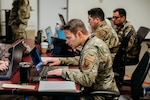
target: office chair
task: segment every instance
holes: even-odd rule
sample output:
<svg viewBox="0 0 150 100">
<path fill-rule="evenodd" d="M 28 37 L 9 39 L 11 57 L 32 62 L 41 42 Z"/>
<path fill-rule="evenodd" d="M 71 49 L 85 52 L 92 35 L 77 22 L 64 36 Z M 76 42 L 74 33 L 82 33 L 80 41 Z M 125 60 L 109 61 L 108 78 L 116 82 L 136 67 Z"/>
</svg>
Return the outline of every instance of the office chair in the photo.
<svg viewBox="0 0 150 100">
<path fill-rule="evenodd" d="M 138 64 L 139 60 L 139 57 L 141 49 L 141 44 L 145 38 L 148 33 L 149 33 L 150 29 L 144 26 L 140 26 L 138 30 L 137 31 L 137 36 L 138 42 L 137 40 L 136 48 L 138 51 L 137 56 L 136 54 L 136 58 L 131 58 L 126 61 L 126 65 L 134 65 Z"/>
<path fill-rule="evenodd" d="M 126 34 L 126 35 L 123 39 L 117 52 L 114 59 L 112 67 L 113 67 L 113 70 L 115 74 L 115 79 L 118 87 L 120 88 L 123 80 L 124 78 L 125 72 L 126 58 L 126 54 L 128 45 L 128 41 L 129 41 L 131 36 L 133 33 L 133 32 L 131 29 L 127 31 Z"/>
<path fill-rule="evenodd" d="M 150 48 L 150 43 L 147 43 L 147 47 Z"/>
<path fill-rule="evenodd" d="M 145 38 L 148 33 L 149 33 L 150 29 L 144 26 L 142 26 L 138 29 L 137 34 L 138 40 L 138 44 L 141 44 L 142 42 Z"/>
<path fill-rule="evenodd" d="M 118 97 L 118 100 L 141 100 L 139 99 L 143 97 L 143 90 L 142 85 L 147 75 L 150 68 L 150 51 L 146 51 L 141 60 L 138 64 L 132 75 L 131 80 L 130 88 L 131 90 L 131 94 L 127 95 L 125 95 L 121 94 L 121 96 L 118 92 L 108 91 L 94 91 L 89 94 L 85 94 L 87 95 L 91 95 L 93 96 L 97 95 L 102 96 L 106 98 L 106 100 L 113 100 L 114 97 Z"/>
<path fill-rule="evenodd" d="M 129 86 L 131 87 L 131 96 L 132 100 L 139 100 L 141 96 L 142 98 L 144 93 L 143 94 L 143 90 L 142 85 L 147 75 L 150 68 L 150 51 L 147 50 L 144 54 L 141 60 L 138 64 L 132 75 L 131 79 L 130 83 L 131 82 Z M 127 98 L 126 96 L 122 95 L 119 97 L 121 98 L 124 100 L 124 99 L 123 98 Z M 126 99 L 125 100 L 129 100 L 127 99 Z M 122 86 L 123 88 L 123 85 Z"/>
</svg>

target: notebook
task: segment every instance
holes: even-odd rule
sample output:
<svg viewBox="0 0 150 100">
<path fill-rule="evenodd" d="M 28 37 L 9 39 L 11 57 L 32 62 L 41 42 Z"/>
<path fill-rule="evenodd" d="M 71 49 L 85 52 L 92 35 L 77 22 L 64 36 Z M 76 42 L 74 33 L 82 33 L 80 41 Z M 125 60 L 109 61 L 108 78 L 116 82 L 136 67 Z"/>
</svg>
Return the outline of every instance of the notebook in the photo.
<svg viewBox="0 0 150 100">
<path fill-rule="evenodd" d="M 13 43 L 10 47 L 9 52 L 11 53 L 10 58 L 10 63 L 7 70 L 5 71 L 0 71 L 0 79 L 10 79 L 19 69 L 19 62 L 23 61 L 22 60 L 23 52 L 23 41 L 24 43 L 23 39 L 21 40 L 19 40 Z"/>
<path fill-rule="evenodd" d="M 30 52 L 30 55 L 34 66 L 35 66 L 37 73 L 36 75 L 42 77 L 46 77 L 47 75 L 47 72 L 50 70 L 52 70 L 58 68 L 61 66 L 56 66 L 49 67 L 49 65 L 42 65 L 42 59 L 39 53 L 39 52 L 35 46 Z M 68 68 L 68 66 L 62 66 L 60 67 L 62 68 Z M 52 76 L 47 76 L 49 77 L 50 77 Z"/>
<path fill-rule="evenodd" d="M 39 86 L 39 87 L 38 91 L 41 92 L 70 92 L 68 93 L 72 92 L 70 93 L 74 92 L 72 93 L 77 92 L 75 82 L 69 81 L 40 81 Z"/>
<path fill-rule="evenodd" d="M 61 39 L 57 37 L 53 37 L 52 33 L 51 28 L 49 25 L 45 30 L 47 36 L 48 42 L 50 46 L 51 51 L 50 49 L 51 53 L 55 54 L 53 55 L 66 56 L 71 56 L 71 57 L 76 55 L 73 54 L 75 54 L 73 49 L 69 46 L 66 44 L 66 40 L 65 39 Z"/>
</svg>

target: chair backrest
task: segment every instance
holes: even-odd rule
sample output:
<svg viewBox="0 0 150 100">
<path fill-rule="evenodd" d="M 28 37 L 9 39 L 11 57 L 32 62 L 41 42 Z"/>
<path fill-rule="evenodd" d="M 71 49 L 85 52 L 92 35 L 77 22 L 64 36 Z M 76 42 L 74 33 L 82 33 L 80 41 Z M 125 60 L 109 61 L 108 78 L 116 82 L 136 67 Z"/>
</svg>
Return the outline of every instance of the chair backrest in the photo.
<svg viewBox="0 0 150 100">
<path fill-rule="evenodd" d="M 139 29 L 137 31 L 138 43 L 139 44 L 143 43 L 142 42 L 145 38 L 148 33 L 149 33 L 150 29 L 144 26 L 143 26 L 139 27 Z"/>
<path fill-rule="evenodd" d="M 136 47 L 136 49 L 135 47 L 136 51 L 133 58 L 129 57 L 126 62 L 126 65 L 135 65 L 139 63 L 139 57 L 141 50 L 141 44 L 142 42 L 145 38 L 148 33 L 149 33 L 150 29 L 146 27 L 142 26 L 138 28 L 140 29 L 137 30 L 137 38 L 138 40 L 136 44 L 135 43 Z"/>
<path fill-rule="evenodd" d="M 133 100 L 138 100 L 141 95 L 141 93 L 142 85 L 146 77 L 150 67 L 150 51 L 146 51 L 143 56 L 136 68 L 133 73 L 131 79 L 131 91 Z M 142 94 L 143 96 L 143 93 Z"/>
<path fill-rule="evenodd" d="M 125 74 L 125 67 L 126 59 L 126 55 L 128 44 L 128 42 L 130 38 L 133 33 L 134 32 L 130 29 L 127 33 L 126 31 L 126 34 L 122 41 L 118 50 L 115 56 L 112 67 L 113 67 L 113 71 L 119 75 L 115 76 L 115 77 L 118 87 L 120 87 L 121 83 L 123 80 L 123 78 Z"/>
</svg>

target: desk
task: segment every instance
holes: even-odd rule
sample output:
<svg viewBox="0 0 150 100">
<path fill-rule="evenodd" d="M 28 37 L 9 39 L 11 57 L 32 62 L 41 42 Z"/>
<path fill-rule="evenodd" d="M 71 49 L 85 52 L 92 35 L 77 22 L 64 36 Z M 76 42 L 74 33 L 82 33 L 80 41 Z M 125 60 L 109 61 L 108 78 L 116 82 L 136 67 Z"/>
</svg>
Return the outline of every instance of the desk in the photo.
<svg viewBox="0 0 150 100">
<path fill-rule="evenodd" d="M 11 83 L 15 84 L 19 83 L 20 79 L 20 73 L 19 71 L 9 80 L 0 80 L 0 94 L 8 94 L 23 95 L 29 95 L 42 96 L 46 95 L 50 96 L 51 95 L 58 95 L 56 96 L 61 95 L 68 95 L 77 96 L 81 95 L 81 92 L 77 90 L 79 90 L 79 86 L 78 84 L 76 85 L 77 91 L 78 92 L 66 92 L 68 93 L 64 92 L 40 92 L 38 91 L 39 83 L 29 83 L 29 85 L 33 85 L 37 88 L 33 89 L 35 90 L 15 89 L 10 88 L 12 89 L 3 89 L 2 86 L 3 83 Z M 25 40 L 25 43 L 30 45 L 31 47 L 35 46 L 34 41 L 35 40 Z M 23 61 L 31 62 L 31 58 L 28 54 L 27 56 L 23 56 Z M 64 81 L 64 79 L 60 78 L 48 78 L 48 81 L 54 80 L 57 81 Z M 30 71 L 31 79 L 32 79 L 34 71 L 35 71 L 35 68 L 31 68 L 31 73 Z M 42 56 L 53 56 L 49 53 L 45 54 L 40 55 Z M 35 45 L 38 47 L 39 47 L 39 45 Z"/>
</svg>

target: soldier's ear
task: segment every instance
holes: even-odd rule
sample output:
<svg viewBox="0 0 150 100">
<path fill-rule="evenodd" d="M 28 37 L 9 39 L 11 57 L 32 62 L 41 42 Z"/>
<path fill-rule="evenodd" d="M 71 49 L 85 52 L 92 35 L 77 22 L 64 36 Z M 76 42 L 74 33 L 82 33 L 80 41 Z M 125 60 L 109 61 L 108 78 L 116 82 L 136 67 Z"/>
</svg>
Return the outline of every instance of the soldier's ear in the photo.
<svg viewBox="0 0 150 100">
<path fill-rule="evenodd" d="M 80 38 L 81 37 L 83 33 L 81 31 L 77 31 L 76 35 L 77 34 Z"/>
</svg>

